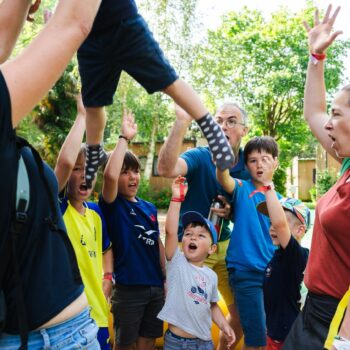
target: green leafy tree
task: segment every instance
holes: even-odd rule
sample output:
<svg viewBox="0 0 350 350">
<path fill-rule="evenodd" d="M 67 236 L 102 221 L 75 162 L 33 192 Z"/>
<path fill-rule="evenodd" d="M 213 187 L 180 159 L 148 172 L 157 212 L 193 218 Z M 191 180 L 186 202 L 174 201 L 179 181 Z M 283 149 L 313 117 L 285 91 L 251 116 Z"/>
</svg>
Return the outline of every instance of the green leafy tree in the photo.
<svg viewBox="0 0 350 350">
<path fill-rule="evenodd" d="M 281 9 L 271 15 L 271 19 L 265 19 L 259 11 L 244 8 L 241 12 L 232 12 L 223 17 L 221 26 L 216 31 L 209 31 L 207 43 L 198 48 L 193 71 L 193 77 L 199 90 L 204 92 L 208 101 L 213 104 L 220 99 L 234 98 L 246 108 L 251 119 L 250 135 L 270 135 L 278 141 L 281 150 L 280 167 L 281 165 L 280 177 L 292 157 L 307 151 L 307 140 L 310 140 L 310 134 L 302 115 L 303 105 L 303 94 L 306 70 L 309 57 L 306 35 L 302 23 L 303 19 L 312 20 L 313 9 L 309 8 L 293 15 L 285 9 Z M 326 75 L 327 87 L 328 91 L 333 92 L 341 82 L 344 69 L 344 59 L 350 42 L 338 40 L 328 53 Z M 283 186 L 278 186 L 279 191 L 283 191 Z"/>
</svg>

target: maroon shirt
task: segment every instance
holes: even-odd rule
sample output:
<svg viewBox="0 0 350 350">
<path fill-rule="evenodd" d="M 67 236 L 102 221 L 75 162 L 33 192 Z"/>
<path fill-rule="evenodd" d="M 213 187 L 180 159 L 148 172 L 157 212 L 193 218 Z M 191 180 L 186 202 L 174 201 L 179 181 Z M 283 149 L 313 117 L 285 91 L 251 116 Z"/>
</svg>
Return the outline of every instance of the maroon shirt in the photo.
<svg viewBox="0 0 350 350">
<path fill-rule="evenodd" d="M 318 202 L 316 212 L 312 242 L 309 258 L 305 274 L 305 283 L 308 289 L 313 293 L 332 296 L 340 300 L 348 289 L 350 284 L 350 182 L 346 182 L 350 175 L 350 170 L 349 168 L 338 181 Z"/>
</svg>

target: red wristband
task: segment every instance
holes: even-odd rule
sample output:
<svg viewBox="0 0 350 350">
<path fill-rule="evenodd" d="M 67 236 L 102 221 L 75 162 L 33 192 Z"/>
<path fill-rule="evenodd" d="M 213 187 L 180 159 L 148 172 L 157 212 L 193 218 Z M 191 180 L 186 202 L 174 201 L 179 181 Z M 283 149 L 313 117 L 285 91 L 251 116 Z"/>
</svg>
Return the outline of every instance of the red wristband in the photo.
<svg viewBox="0 0 350 350">
<path fill-rule="evenodd" d="M 183 202 L 184 200 L 185 199 L 177 198 L 171 198 L 171 201 L 174 202 Z"/>
<path fill-rule="evenodd" d="M 262 193 L 266 192 L 270 190 L 274 190 L 275 187 L 274 186 L 273 182 L 270 182 L 272 183 L 262 186 L 259 188 L 255 190 L 250 193 L 249 198 L 253 197 L 255 194 L 259 192 Z"/>
<path fill-rule="evenodd" d="M 104 273 L 103 278 L 103 280 L 108 280 L 113 281 L 113 273 L 109 272 L 108 273 Z"/>
<path fill-rule="evenodd" d="M 184 191 L 185 185 L 183 183 L 179 183 L 180 191 L 180 197 L 178 198 L 171 198 L 171 201 L 176 202 L 183 202 L 185 199 Z"/>
<path fill-rule="evenodd" d="M 320 61 L 325 59 L 326 58 L 326 54 L 324 52 L 323 54 L 311 53 L 311 56 L 315 58 L 316 60 Z"/>
</svg>

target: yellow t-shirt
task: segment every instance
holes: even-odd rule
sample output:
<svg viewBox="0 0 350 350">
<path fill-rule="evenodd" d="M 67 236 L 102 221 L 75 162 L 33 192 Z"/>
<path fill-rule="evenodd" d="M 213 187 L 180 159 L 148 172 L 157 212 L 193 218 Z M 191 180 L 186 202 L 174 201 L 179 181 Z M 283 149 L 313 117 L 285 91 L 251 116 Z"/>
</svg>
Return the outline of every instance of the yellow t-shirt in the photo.
<svg viewBox="0 0 350 350">
<path fill-rule="evenodd" d="M 109 311 L 108 304 L 102 290 L 102 252 L 110 247 L 109 239 L 103 233 L 103 228 L 101 215 L 93 208 L 98 205 L 91 203 L 85 204 L 85 215 L 81 215 L 70 203 L 65 197 L 61 204 L 61 208 L 68 235 L 75 251 L 80 271 L 85 288 L 85 292 L 91 309 L 91 316 L 96 322 L 99 327 L 108 327 L 108 317 Z"/>
</svg>

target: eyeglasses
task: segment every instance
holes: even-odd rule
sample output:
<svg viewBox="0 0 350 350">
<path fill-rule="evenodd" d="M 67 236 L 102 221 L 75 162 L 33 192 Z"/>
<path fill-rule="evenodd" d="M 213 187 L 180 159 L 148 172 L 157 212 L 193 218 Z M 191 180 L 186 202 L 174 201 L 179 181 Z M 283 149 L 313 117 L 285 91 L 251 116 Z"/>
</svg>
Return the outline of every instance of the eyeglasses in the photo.
<svg viewBox="0 0 350 350">
<path fill-rule="evenodd" d="M 230 118 L 225 120 L 220 119 L 216 120 L 217 124 L 221 126 L 225 123 L 227 128 L 230 129 L 236 127 L 238 125 L 246 126 L 245 125 L 244 123 L 236 122 L 238 121 L 232 118 Z"/>
</svg>

